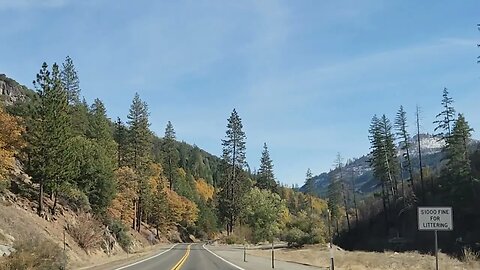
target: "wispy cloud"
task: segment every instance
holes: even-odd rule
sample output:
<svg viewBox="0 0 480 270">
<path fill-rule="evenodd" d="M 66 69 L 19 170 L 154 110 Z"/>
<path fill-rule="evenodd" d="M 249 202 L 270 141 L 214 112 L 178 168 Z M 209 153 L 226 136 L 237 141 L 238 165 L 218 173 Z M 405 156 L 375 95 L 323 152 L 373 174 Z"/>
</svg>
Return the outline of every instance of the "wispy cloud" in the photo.
<svg viewBox="0 0 480 270">
<path fill-rule="evenodd" d="M 7 10 L 11 9 L 16 10 L 20 9 L 43 8 L 56 8 L 64 6 L 70 2 L 70 0 L 0 0 L 0 10 L 2 9 Z"/>
<path fill-rule="evenodd" d="M 411 78 L 416 80 L 417 74 L 423 70 L 426 73 L 439 65 L 448 65 L 448 60 L 457 52 L 461 53 L 466 50 L 473 49 L 474 40 L 463 38 L 445 38 L 425 43 L 417 44 L 358 56 L 350 59 L 339 59 L 331 63 L 323 63 L 319 66 L 298 71 L 294 73 L 278 74 L 257 80 L 249 87 L 250 103 L 253 107 L 266 107 L 263 101 L 267 97 L 271 98 L 268 104 L 272 109 L 277 109 L 289 107 L 299 107 L 320 101 L 327 104 L 331 98 L 359 93 L 384 91 L 391 86 L 390 82 L 392 77 L 403 78 L 407 81 Z"/>
</svg>

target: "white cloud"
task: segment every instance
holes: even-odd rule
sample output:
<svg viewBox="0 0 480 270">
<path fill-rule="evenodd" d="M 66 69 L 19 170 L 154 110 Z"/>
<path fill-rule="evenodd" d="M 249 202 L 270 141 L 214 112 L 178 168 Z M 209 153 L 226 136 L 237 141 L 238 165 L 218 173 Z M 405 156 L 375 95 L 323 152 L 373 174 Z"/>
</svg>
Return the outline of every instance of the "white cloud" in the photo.
<svg viewBox="0 0 480 270">
<path fill-rule="evenodd" d="M 268 106 L 273 109 L 299 107 L 319 100 L 327 104 L 333 92 L 336 96 L 368 91 L 384 91 L 390 87 L 392 77 L 409 79 L 411 75 L 424 72 L 427 74 L 434 67 L 442 64 L 445 60 L 449 60 L 456 53 L 462 53 L 472 48 L 475 40 L 456 38 L 446 38 L 425 43 L 379 52 L 358 56 L 352 59 L 343 59 L 330 63 L 324 63 L 320 66 L 289 74 L 277 74 L 254 81 L 249 88 L 249 103 L 253 107 L 265 107 L 264 99 L 269 98 Z"/>
<path fill-rule="evenodd" d="M 40 8 L 56 8 L 64 6 L 70 2 L 70 0 L 0 0 L 0 9 L 6 9 L 4 10 L 13 9 L 19 9 Z"/>
</svg>

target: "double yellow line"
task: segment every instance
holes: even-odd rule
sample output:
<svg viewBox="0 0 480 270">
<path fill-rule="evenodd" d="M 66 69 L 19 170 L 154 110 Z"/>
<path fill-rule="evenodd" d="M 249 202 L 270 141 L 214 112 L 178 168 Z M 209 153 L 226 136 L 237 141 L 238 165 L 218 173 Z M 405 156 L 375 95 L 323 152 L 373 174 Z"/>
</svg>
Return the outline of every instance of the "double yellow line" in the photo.
<svg viewBox="0 0 480 270">
<path fill-rule="evenodd" d="M 177 263 L 171 270 L 177 270 L 181 269 L 181 268 L 187 259 L 190 253 L 190 249 L 191 245 L 190 243 L 187 247 L 186 253 L 185 254 Z"/>
</svg>

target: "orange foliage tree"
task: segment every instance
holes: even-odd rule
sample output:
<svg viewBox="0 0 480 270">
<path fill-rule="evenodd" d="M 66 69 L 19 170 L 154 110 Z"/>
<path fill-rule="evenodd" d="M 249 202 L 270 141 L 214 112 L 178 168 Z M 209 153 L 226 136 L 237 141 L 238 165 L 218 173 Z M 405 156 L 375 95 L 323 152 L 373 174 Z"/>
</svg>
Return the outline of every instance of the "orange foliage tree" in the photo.
<svg viewBox="0 0 480 270">
<path fill-rule="evenodd" d="M 15 156 L 25 145 L 22 135 L 25 131 L 24 127 L 20 124 L 20 119 L 11 115 L 4 111 L 4 109 L 0 106 L 0 181 L 5 180 L 8 171 L 12 169 L 15 162 Z"/>
<path fill-rule="evenodd" d="M 133 207 L 133 203 L 137 196 L 137 189 L 138 177 L 134 170 L 128 167 L 121 167 L 115 171 L 115 177 L 116 181 L 117 193 L 110 206 L 108 210 L 109 214 L 113 217 L 121 220 L 125 222 L 130 222 L 135 216 L 135 212 Z"/>
<path fill-rule="evenodd" d="M 197 191 L 200 196 L 204 201 L 208 201 L 212 199 L 215 191 L 213 186 L 208 184 L 204 179 L 201 178 L 195 181 Z"/>
</svg>

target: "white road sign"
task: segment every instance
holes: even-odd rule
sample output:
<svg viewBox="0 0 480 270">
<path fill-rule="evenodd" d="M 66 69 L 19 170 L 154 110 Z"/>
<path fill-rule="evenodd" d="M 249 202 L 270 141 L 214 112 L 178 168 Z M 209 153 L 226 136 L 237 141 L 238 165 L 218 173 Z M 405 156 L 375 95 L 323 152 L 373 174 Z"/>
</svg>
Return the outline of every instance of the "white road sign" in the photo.
<svg viewBox="0 0 480 270">
<path fill-rule="evenodd" d="M 453 211 L 451 207 L 418 207 L 418 230 L 436 231 L 434 230 L 441 231 L 449 231 L 453 230 Z"/>
</svg>

